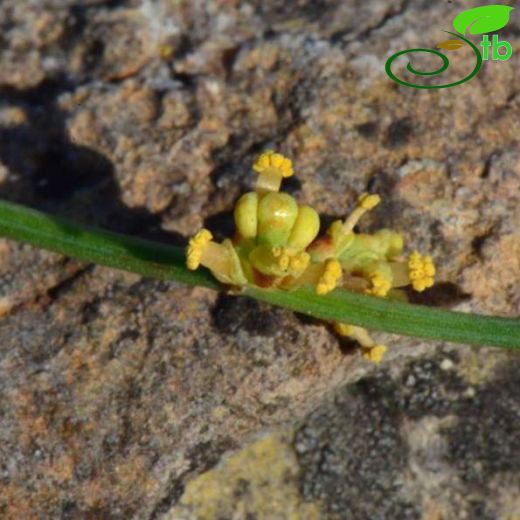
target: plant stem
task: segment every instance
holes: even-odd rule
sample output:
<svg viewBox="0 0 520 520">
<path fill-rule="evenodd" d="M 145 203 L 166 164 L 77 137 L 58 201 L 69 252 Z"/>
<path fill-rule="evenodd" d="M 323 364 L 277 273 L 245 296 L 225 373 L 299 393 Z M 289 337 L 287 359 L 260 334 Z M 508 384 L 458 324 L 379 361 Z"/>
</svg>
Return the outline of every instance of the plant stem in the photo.
<svg viewBox="0 0 520 520">
<path fill-rule="evenodd" d="M 191 285 L 199 285 L 217 289 L 222 287 L 206 270 L 190 271 L 185 267 L 185 251 L 181 248 L 82 225 L 67 219 L 51 215 L 16 204 L 0 200 L 0 235 L 81 260 L 140 274 L 152 278 L 167 280 L 174 280 Z"/>
<path fill-rule="evenodd" d="M 244 294 L 259 300 L 326 320 L 343 322 L 378 330 L 410 336 L 475 345 L 495 346 L 520 350 L 520 320 L 515 319 L 456 312 L 367 296 L 338 289 L 324 296 L 317 296 L 311 288 L 303 288 L 293 291 L 268 290 L 250 287 L 244 290 Z M 189 271 L 185 266 L 185 257 L 183 248 L 176 247 L 84 226 L 63 218 L 53 216 L 13 203 L 0 201 L 0 235 L 82 260 L 136 273 L 149 277 L 218 289 L 223 287 L 205 270 Z"/>
</svg>

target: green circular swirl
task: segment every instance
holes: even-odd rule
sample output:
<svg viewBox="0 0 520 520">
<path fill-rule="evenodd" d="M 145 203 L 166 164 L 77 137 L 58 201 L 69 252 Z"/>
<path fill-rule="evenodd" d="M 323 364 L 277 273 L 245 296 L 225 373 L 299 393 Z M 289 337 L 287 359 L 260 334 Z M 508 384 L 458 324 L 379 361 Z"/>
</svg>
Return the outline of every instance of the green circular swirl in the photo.
<svg viewBox="0 0 520 520">
<path fill-rule="evenodd" d="M 459 34 L 448 31 L 443 31 L 462 40 L 472 48 L 476 57 L 476 65 L 469 75 L 462 79 L 452 83 L 437 85 L 418 85 L 400 79 L 391 71 L 392 63 L 400 56 L 408 53 L 417 52 L 425 52 L 433 54 L 441 58 L 443 63 L 439 68 L 433 71 L 428 72 L 416 71 L 409 61 L 407 65 L 407 70 L 415 75 L 424 76 L 431 76 L 439 74 L 446 70 L 449 66 L 449 61 L 447 57 L 439 51 L 431 49 L 426 49 L 420 48 L 403 50 L 389 57 L 385 65 L 385 70 L 388 76 L 394 81 L 404 86 L 423 89 L 436 89 L 452 87 L 463 83 L 473 78 L 479 71 L 482 65 L 482 57 L 478 48 L 470 41 Z"/>
</svg>

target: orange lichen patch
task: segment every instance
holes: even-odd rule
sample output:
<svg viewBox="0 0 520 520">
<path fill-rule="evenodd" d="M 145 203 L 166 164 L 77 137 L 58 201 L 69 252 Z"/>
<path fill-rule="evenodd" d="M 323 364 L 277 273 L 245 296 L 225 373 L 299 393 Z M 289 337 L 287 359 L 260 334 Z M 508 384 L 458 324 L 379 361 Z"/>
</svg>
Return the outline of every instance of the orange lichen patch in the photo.
<svg viewBox="0 0 520 520">
<path fill-rule="evenodd" d="M 155 478 L 149 475 L 146 464 L 145 458 L 140 456 L 125 458 L 121 457 L 116 460 L 114 466 L 99 466 L 95 472 L 93 478 L 82 483 L 78 492 L 87 507 L 104 509 L 115 500 L 128 501 L 128 497 L 138 496 L 142 496 L 143 492 L 146 496 L 157 489 L 158 484 Z"/>
<path fill-rule="evenodd" d="M 103 507 L 109 500 L 113 485 L 107 478 L 96 477 L 86 481 L 80 486 L 79 493 L 88 508 Z"/>
<path fill-rule="evenodd" d="M 79 348 L 72 350 L 70 358 L 70 365 L 68 370 L 65 375 L 67 384 L 72 385 L 76 379 L 78 374 L 82 369 L 87 368 L 87 362 L 83 351 Z"/>
<path fill-rule="evenodd" d="M 10 484 L 4 485 L 0 484 L 0 510 L 2 513 L 2 518 L 16 520 L 20 519 L 29 520 L 40 520 L 41 516 L 37 512 L 42 500 L 48 498 L 39 491 L 33 491 L 29 492 L 22 484 Z"/>
<path fill-rule="evenodd" d="M 327 140 L 319 133 L 314 132 L 307 124 L 301 124 L 293 130 L 289 136 L 290 141 L 294 141 L 300 156 L 314 152 L 326 149 L 327 145 Z"/>
<path fill-rule="evenodd" d="M 463 290 L 473 295 L 478 301 L 482 302 L 483 308 L 488 313 L 501 314 L 511 314 L 511 302 L 517 301 L 517 294 L 520 277 L 520 231 L 498 237 L 494 235 L 488 239 L 483 247 L 482 260 L 467 267 L 462 271 Z"/>
<path fill-rule="evenodd" d="M 36 403 L 34 394 L 30 390 L 19 389 L 12 392 L 11 397 L 12 402 L 16 404 L 15 412 L 15 416 L 18 422 L 19 438 L 20 445 L 25 449 L 31 448 L 35 439 L 42 439 L 48 436 L 49 432 L 49 426 L 47 417 L 42 415 Z"/>
<path fill-rule="evenodd" d="M 75 460 L 71 455 L 67 454 L 63 454 L 52 461 L 51 465 L 43 471 L 46 475 L 61 483 L 69 481 L 73 478 L 74 474 L 75 464 Z"/>
<path fill-rule="evenodd" d="M 142 68 L 145 67 L 149 60 L 142 60 L 140 63 L 122 68 L 122 69 L 115 72 L 106 76 L 107 81 L 118 81 L 126 79 L 133 76 L 137 75 Z"/>
<path fill-rule="evenodd" d="M 68 126 L 69 137 L 74 143 L 81 144 L 92 144 L 97 142 L 98 135 L 97 134 L 98 128 L 96 116 L 93 110 L 85 109 L 78 112 L 71 120 Z"/>
<path fill-rule="evenodd" d="M 130 459 L 124 459 L 115 466 L 114 476 L 110 479 L 116 482 L 115 491 L 119 493 L 121 500 L 128 496 L 129 489 L 136 493 L 145 490 L 152 490 L 157 487 L 157 482 L 149 473 L 147 469 L 147 459 L 143 456 L 137 456 Z"/>
<path fill-rule="evenodd" d="M 11 298 L 7 297 L 0 297 L 0 318 L 6 315 L 11 311 L 15 304 L 15 303 Z"/>
</svg>

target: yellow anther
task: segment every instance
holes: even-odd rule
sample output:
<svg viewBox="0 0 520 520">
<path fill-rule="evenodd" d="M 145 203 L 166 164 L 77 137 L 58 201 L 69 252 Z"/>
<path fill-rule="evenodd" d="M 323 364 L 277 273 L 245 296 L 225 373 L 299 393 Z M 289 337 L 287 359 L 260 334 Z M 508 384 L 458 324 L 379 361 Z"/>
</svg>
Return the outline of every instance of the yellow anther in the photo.
<svg viewBox="0 0 520 520">
<path fill-rule="evenodd" d="M 267 151 L 259 156 L 256 161 L 253 165 L 253 168 L 255 171 L 262 170 L 266 168 L 270 165 L 270 155 L 271 151 Z"/>
<path fill-rule="evenodd" d="M 330 259 L 326 261 L 324 271 L 316 287 L 316 293 L 320 295 L 326 294 L 336 288 L 338 280 L 342 277 L 342 270 L 341 265 L 338 260 L 334 259 Z"/>
<path fill-rule="evenodd" d="M 206 229 L 200 229 L 190 240 L 187 249 L 187 267 L 191 270 L 195 270 L 199 267 L 204 249 L 207 244 L 211 241 L 213 237 L 210 231 Z"/>
<path fill-rule="evenodd" d="M 302 272 L 308 267 L 310 260 L 310 255 L 305 252 L 301 252 L 291 258 L 290 263 L 290 267 L 292 271 L 297 272 Z"/>
<path fill-rule="evenodd" d="M 384 345 L 379 344 L 372 347 L 363 348 L 363 352 L 362 354 L 363 358 L 367 360 L 372 362 L 377 363 L 381 362 L 388 348 Z"/>
<path fill-rule="evenodd" d="M 413 251 L 409 257 L 408 264 L 408 275 L 412 284 L 412 286 L 416 291 L 421 292 L 430 287 L 434 284 L 434 278 L 436 271 L 431 256 L 423 256 L 417 251 Z"/>
<path fill-rule="evenodd" d="M 436 273 L 436 270 L 431 257 L 429 256 L 425 256 L 424 259 L 424 271 L 426 275 L 430 277 L 434 277 Z"/>
<path fill-rule="evenodd" d="M 344 336 L 350 336 L 354 331 L 354 327 L 351 325 L 346 324 L 337 322 L 333 323 L 333 328 L 339 335 Z"/>
<path fill-rule="evenodd" d="M 281 154 L 275 153 L 274 153 L 270 156 L 270 160 L 271 166 L 277 168 L 281 168 L 284 158 Z"/>
<path fill-rule="evenodd" d="M 378 205 L 381 199 L 379 195 L 364 193 L 359 196 L 357 206 L 354 210 L 343 223 L 341 229 L 340 234 L 344 236 L 350 234 L 364 214 Z M 332 230 L 332 234 L 338 231 Z"/>
<path fill-rule="evenodd" d="M 408 264 L 410 270 L 414 269 L 418 269 L 422 268 L 422 258 L 421 254 L 417 251 L 414 251 L 410 254 Z"/>
<path fill-rule="evenodd" d="M 358 205 L 362 208 L 366 210 L 370 210 L 377 206 L 380 203 L 381 199 L 379 195 L 375 194 L 364 193 L 358 197 Z"/>
<path fill-rule="evenodd" d="M 290 262 L 290 258 L 288 254 L 284 252 L 284 253 L 279 256 L 278 259 L 278 266 L 283 269 L 286 270 L 288 269 Z"/>
<path fill-rule="evenodd" d="M 371 278 L 372 287 L 364 291 L 368 294 L 379 297 L 385 297 L 388 293 L 392 286 L 391 281 L 379 274 L 374 274 Z"/>
<path fill-rule="evenodd" d="M 282 177 L 289 177 L 293 175 L 292 161 L 280 154 L 270 150 L 263 153 L 258 157 L 253 166 L 253 170 L 260 174 L 267 172 L 269 170 L 276 172 Z"/>
</svg>

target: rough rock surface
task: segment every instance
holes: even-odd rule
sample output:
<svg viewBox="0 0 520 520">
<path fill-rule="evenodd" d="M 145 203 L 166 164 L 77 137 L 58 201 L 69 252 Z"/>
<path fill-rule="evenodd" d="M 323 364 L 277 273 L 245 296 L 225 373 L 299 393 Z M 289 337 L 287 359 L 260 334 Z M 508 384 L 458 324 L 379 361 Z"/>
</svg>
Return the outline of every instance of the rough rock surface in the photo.
<svg viewBox="0 0 520 520">
<path fill-rule="evenodd" d="M 396 86 L 383 72 L 389 54 L 406 48 L 436 45 L 458 11 L 479 2 L 255 0 L 3 0 L 0 4 L 0 197 L 116 230 L 180 245 L 203 223 L 220 236 L 228 234 L 233 201 L 252 184 L 251 160 L 263 148 L 273 147 L 293 157 L 296 173 L 287 188 L 326 216 L 342 216 L 361 190 L 381 192 L 384 203 L 362 224 L 366 230 L 386 226 L 403 231 L 408 247 L 431 252 L 438 266 L 440 283 L 420 299 L 422 303 L 511 316 L 520 315 L 520 149 L 520 62 L 516 51 L 507 63 L 489 61 L 472 81 L 451 89 L 426 91 Z M 311 518 L 518 519 L 520 514 L 518 354 L 429 343 L 378 334 L 393 348 L 381 366 L 369 366 L 322 324 L 248 300 L 151 280 L 67 259 L 9 241 L 0 240 L 0 517 L 8 519 Z M 516 48 L 520 43 L 520 17 L 514 10 L 508 26 L 499 33 Z M 462 53 L 448 73 L 459 78 L 469 69 Z"/>
</svg>

